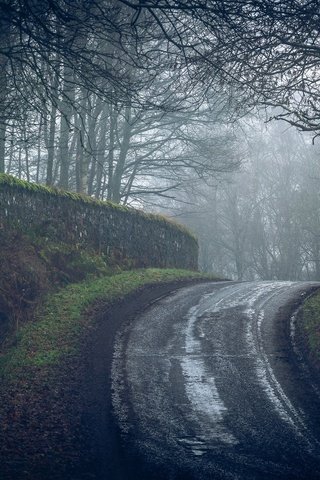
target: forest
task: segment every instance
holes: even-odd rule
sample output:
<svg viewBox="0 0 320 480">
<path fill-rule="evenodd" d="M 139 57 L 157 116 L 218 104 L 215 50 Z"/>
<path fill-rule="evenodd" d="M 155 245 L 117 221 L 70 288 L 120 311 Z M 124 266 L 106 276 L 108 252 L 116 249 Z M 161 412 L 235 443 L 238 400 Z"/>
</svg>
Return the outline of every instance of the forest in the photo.
<svg viewBox="0 0 320 480">
<path fill-rule="evenodd" d="M 314 0 L 194 0 L 3 0 L 0 4 L 0 171 L 27 180 L 154 212 L 163 212 L 192 228 L 200 240 L 200 268 L 208 272 L 218 272 L 233 279 L 320 279 L 319 152 L 320 83 L 319 4 Z"/>
</svg>

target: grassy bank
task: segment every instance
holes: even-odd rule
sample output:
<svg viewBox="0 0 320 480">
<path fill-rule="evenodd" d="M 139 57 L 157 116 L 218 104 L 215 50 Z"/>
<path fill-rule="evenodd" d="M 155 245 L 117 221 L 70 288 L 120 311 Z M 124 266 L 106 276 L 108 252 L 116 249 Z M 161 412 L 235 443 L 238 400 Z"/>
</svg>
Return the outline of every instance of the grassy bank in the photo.
<svg viewBox="0 0 320 480">
<path fill-rule="evenodd" d="M 12 335 L 26 323 L 34 318 L 35 311 L 37 307 L 48 293 L 52 293 L 70 284 L 99 277 L 111 275 L 125 269 L 129 269 L 130 265 L 89 249 L 81 249 L 76 245 L 54 242 L 47 238 L 39 235 L 32 231 L 23 233 L 18 230 L 0 229 L 0 240 L 1 244 L 0 255 L 1 270 L 0 275 L 0 346 L 4 338 Z"/>
<path fill-rule="evenodd" d="M 92 375 L 92 364 L 90 363 L 91 339 L 101 323 L 108 321 L 108 316 L 98 315 L 120 300 L 147 286 L 173 285 L 206 277 L 198 273 L 178 270 L 145 269 L 128 271 L 109 276 L 86 280 L 76 284 L 70 284 L 55 292 L 48 293 L 37 308 L 33 320 L 26 323 L 19 329 L 13 341 L 0 356 L 0 372 L 2 379 L 0 386 L 0 480 L 54 480 L 79 480 L 100 477 L 94 475 L 97 453 L 94 446 L 90 413 L 94 400 L 88 400 L 88 376 Z M 104 324 L 108 331 L 108 325 Z"/>
<path fill-rule="evenodd" d="M 38 309 L 35 314 L 35 321 L 28 323 L 21 328 L 16 336 L 14 344 L 0 360 L 0 370 L 3 375 L 9 374 L 14 375 L 19 370 L 24 370 L 30 367 L 45 367 L 58 364 L 62 357 L 74 354 L 78 351 L 79 341 L 93 325 L 92 323 L 94 315 L 88 315 L 88 310 L 105 307 L 146 285 L 204 278 L 203 274 L 181 270 L 147 269 L 129 271 L 75 284 L 71 284 L 58 292 L 50 295 Z"/>
<path fill-rule="evenodd" d="M 303 337 L 304 345 L 309 359 L 314 367 L 320 370 L 320 292 L 317 293 L 305 301 L 303 305 L 301 316 L 300 330 Z"/>
</svg>

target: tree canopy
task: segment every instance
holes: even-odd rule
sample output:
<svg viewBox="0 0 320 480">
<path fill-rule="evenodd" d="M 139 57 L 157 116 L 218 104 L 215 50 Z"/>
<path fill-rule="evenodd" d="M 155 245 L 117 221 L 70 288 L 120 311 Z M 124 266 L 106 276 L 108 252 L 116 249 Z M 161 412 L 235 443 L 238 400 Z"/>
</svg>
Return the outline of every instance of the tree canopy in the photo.
<svg viewBox="0 0 320 480">
<path fill-rule="evenodd" d="M 1 0 L 0 5 L 0 170 L 16 173 L 20 176 L 120 201 L 128 201 L 131 194 L 146 191 L 146 179 L 160 178 L 149 190 L 161 194 L 177 185 L 176 177 L 185 178 L 186 167 L 204 176 L 204 168 L 209 174 L 234 168 L 239 162 L 232 148 L 224 152 L 224 166 L 218 156 L 224 133 L 219 140 L 214 130 L 201 138 L 195 125 L 216 125 L 219 117 L 220 133 L 231 121 L 258 106 L 268 107 L 269 117 L 281 118 L 303 130 L 312 131 L 315 138 L 320 132 L 319 127 L 319 2 L 314 0 L 194 0 L 118 0 Z M 168 171 L 172 173 L 173 182 L 167 182 Z"/>
</svg>

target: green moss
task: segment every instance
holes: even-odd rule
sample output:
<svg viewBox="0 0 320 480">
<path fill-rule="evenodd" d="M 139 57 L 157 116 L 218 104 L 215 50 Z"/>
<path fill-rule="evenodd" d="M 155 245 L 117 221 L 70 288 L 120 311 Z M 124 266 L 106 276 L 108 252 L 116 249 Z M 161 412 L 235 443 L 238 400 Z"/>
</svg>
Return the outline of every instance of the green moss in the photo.
<svg viewBox="0 0 320 480">
<path fill-rule="evenodd" d="M 31 192 L 42 193 L 48 195 L 52 195 L 62 197 L 81 202 L 101 206 L 107 206 L 114 209 L 128 212 L 132 210 L 127 207 L 120 205 L 107 201 L 100 201 L 91 197 L 86 195 L 68 191 L 60 189 L 56 187 L 37 184 L 18 179 L 10 175 L 4 174 L 0 174 L 0 185 L 3 185 L 15 188 L 18 190 L 25 190 Z"/>
<path fill-rule="evenodd" d="M 199 273 L 182 270 L 145 269 L 126 272 L 116 275 L 70 285 L 59 292 L 49 296 L 41 309 L 36 316 L 37 320 L 24 326 L 16 337 L 16 345 L 2 358 L 0 366 L 2 374 L 7 374 L 11 376 L 24 369 L 33 366 L 43 367 L 58 364 L 61 358 L 75 353 L 78 349 L 82 339 L 92 326 L 92 315 L 86 315 L 88 308 L 92 308 L 97 303 L 106 305 L 118 300 L 146 285 L 190 279 L 203 278 L 213 279 L 213 277 L 206 277 Z"/>
<path fill-rule="evenodd" d="M 44 242 L 38 239 L 38 244 L 41 245 L 39 249 L 39 255 L 48 265 L 51 272 L 58 271 L 72 282 L 79 281 L 89 278 L 110 275 L 119 269 L 121 265 L 112 265 L 111 259 L 107 258 L 107 256 L 103 254 L 99 254 L 95 251 L 90 249 L 79 249 L 72 245 L 62 243 Z"/>
<path fill-rule="evenodd" d="M 43 185 L 28 182 L 6 174 L 0 174 L 0 185 L 7 186 L 22 191 L 24 190 L 29 192 L 40 193 L 49 196 L 56 196 L 91 205 L 96 206 L 104 207 L 118 211 L 129 213 L 132 215 L 137 215 L 150 220 L 161 224 L 165 227 L 180 231 L 194 240 L 197 245 L 197 240 L 194 234 L 187 229 L 186 227 L 163 215 L 146 213 L 142 211 L 108 201 L 100 201 L 89 196 L 59 189 L 55 187 L 50 187 Z"/>
</svg>

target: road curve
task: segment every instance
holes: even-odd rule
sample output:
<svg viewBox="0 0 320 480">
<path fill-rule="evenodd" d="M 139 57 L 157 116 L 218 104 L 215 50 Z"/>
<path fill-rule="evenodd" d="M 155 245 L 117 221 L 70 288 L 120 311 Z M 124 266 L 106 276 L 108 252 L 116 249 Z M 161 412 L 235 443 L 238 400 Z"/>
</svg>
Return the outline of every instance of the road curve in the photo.
<svg viewBox="0 0 320 480">
<path fill-rule="evenodd" d="M 122 464 L 114 478 L 130 480 L 159 479 L 167 480 L 242 479 L 291 479 L 320 479 L 320 396 L 316 385 L 306 371 L 295 342 L 295 310 L 303 298 L 320 284 L 289 282 L 259 282 L 233 283 L 223 282 L 202 284 L 181 289 L 157 301 L 135 320 L 123 326 L 116 336 L 112 367 L 112 394 L 113 412 L 121 437 L 120 456 Z"/>
</svg>

